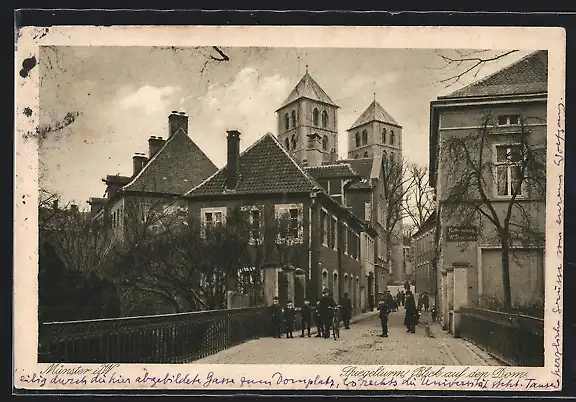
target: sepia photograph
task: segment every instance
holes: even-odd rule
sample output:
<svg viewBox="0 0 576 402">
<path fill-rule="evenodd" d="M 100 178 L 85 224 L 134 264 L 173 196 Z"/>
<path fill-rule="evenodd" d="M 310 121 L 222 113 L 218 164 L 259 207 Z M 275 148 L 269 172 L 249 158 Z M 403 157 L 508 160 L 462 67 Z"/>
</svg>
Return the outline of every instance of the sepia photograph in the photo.
<svg viewBox="0 0 576 402">
<path fill-rule="evenodd" d="M 417 378 L 418 386 L 447 387 L 449 378 L 468 388 L 553 388 L 552 379 L 538 384 L 528 371 L 512 372 L 513 367 L 536 368 L 551 365 L 554 321 L 546 321 L 554 302 L 555 267 L 548 265 L 558 249 L 548 230 L 557 216 L 546 209 L 559 184 L 550 182 L 553 149 L 548 127 L 559 122 L 560 106 L 550 105 L 550 46 L 484 47 L 347 46 L 227 45 L 92 45 L 50 43 L 37 47 L 37 55 L 17 64 L 17 80 L 36 74 L 37 105 L 17 108 L 18 119 L 32 119 L 21 140 L 37 152 L 35 230 L 19 241 L 36 248 L 37 287 L 37 321 L 36 357 L 39 371 L 21 382 L 61 386 L 139 383 L 233 386 L 313 385 L 273 369 L 260 378 L 235 378 L 225 369 L 197 377 L 202 365 L 337 365 L 334 376 L 310 375 L 314 384 L 351 388 L 361 385 L 407 386 Z M 138 378 L 116 369 L 126 364 L 144 364 Z M 172 374 L 152 373 L 153 365 L 180 365 Z"/>
</svg>

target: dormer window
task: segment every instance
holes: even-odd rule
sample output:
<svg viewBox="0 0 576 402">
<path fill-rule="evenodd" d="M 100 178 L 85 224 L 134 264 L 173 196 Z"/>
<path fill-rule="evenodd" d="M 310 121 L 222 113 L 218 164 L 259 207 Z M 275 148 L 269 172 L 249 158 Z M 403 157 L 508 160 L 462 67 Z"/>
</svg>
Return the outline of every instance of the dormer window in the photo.
<svg viewBox="0 0 576 402">
<path fill-rule="evenodd" d="M 288 130 L 290 126 L 290 120 L 289 115 L 287 112 L 284 117 L 285 123 L 285 129 Z"/>
<path fill-rule="evenodd" d="M 520 123 L 520 116 L 518 115 L 500 115 L 502 116 L 498 116 L 498 125 L 501 126 L 519 125 Z"/>
<path fill-rule="evenodd" d="M 314 108 L 313 113 L 313 124 L 314 126 L 318 126 L 319 124 L 319 113 L 318 109 Z"/>
</svg>

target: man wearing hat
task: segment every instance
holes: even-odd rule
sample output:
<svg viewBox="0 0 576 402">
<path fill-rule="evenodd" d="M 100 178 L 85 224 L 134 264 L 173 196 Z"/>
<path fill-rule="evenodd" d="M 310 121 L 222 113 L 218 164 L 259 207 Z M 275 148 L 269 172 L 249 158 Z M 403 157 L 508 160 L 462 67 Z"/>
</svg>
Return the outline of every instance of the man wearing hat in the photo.
<svg viewBox="0 0 576 402">
<path fill-rule="evenodd" d="M 275 338 L 281 338 L 281 333 L 283 317 L 283 308 L 279 305 L 279 301 L 278 297 L 274 297 L 273 303 L 270 307 L 273 331 Z"/>
<path fill-rule="evenodd" d="M 329 309 L 336 307 L 336 303 L 333 297 L 329 295 L 329 290 L 325 287 L 322 292 L 322 297 L 319 303 L 319 312 L 321 321 L 323 325 L 323 335 L 325 339 L 330 339 L 330 332 L 332 321 L 332 311 Z"/>
<path fill-rule="evenodd" d="M 317 333 L 316 337 L 322 337 L 323 335 L 323 325 L 320 314 L 320 301 L 317 301 L 316 306 L 314 310 L 314 320 L 316 324 L 317 329 Z"/>
</svg>

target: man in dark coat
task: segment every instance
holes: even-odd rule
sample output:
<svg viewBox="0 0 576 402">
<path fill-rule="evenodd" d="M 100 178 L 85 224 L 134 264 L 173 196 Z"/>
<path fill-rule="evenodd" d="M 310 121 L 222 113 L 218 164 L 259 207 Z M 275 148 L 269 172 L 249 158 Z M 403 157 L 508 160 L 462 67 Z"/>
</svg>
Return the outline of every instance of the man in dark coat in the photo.
<svg viewBox="0 0 576 402">
<path fill-rule="evenodd" d="M 343 297 L 340 303 L 341 307 L 342 320 L 343 320 L 345 330 L 350 328 L 350 322 L 352 311 L 352 304 L 351 300 L 348 295 L 348 293 L 344 293 Z"/>
<path fill-rule="evenodd" d="M 274 297 L 273 303 L 270 307 L 273 331 L 275 338 L 281 338 L 281 333 L 283 317 L 283 311 L 280 305 L 279 306 L 279 301 L 278 297 Z"/>
<path fill-rule="evenodd" d="M 425 311 L 429 311 L 429 297 L 426 291 L 425 293 L 424 291 L 422 301 L 423 302 L 423 306 Z"/>
<path fill-rule="evenodd" d="M 405 294 L 406 294 L 405 307 L 405 318 L 404 323 L 407 328 L 407 332 L 415 333 L 415 329 L 418 319 L 418 313 L 415 300 L 411 290 L 407 290 Z"/>
<path fill-rule="evenodd" d="M 317 333 L 316 337 L 322 337 L 323 335 L 323 324 L 321 319 L 319 307 L 320 305 L 320 301 L 318 301 L 314 310 L 314 318 L 317 329 Z"/>
<path fill-rule="evenodd" d="M 326 340 L 330 338 L 330 332 L 332 321 L 332 316 L 333 312 L 332 308 L 337 307 L 333 297 L 329 293 L 328 289 L 323 289 L 323 295 L 319 303 L 319 312 L 321 321 L 323 325 L 323 336 Z"/>
<path fill-rule="evenodd" d="M 286 334 L 287 338 L 294 338 L 293 335 L 295 320 L 295 310 L 293 306 L 292 301 L 288 301 L 286 307 L 283 312 L 284 322 L 286 330 Z"/>
<path fill-rule="evenodd" d="M 309 303 L 309 299 L 305 299 L 301 311 L 301 326 L 302 328 L 301 337 L 305 337 L 304 336 L 305 329 L 307 329 L 307 333 L 308 337 L 310 337 L 312 313 L 312 308 Z"/>
<path fill-rule="evenodd" d="M 388 316 L 390 312 L 390 309 L 388 304 L 384 297 L 383 297 L 379 303 L 378 305 L 380 322 L 381 322 L 382 332 L 381 337 L 388 337 Z"/>
</svg>

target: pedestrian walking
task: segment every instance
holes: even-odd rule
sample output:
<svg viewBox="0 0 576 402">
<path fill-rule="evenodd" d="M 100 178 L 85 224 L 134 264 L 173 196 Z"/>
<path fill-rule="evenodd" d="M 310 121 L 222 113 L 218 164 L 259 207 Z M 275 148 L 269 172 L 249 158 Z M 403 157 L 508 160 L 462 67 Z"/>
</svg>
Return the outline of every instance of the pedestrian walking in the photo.
<svg viewBox="0 0 576 402">
<path fill-rule="evenodd" d="M 424 309 L 427 313 L 429 310 L 429 297 L 427 293 L 428 292 L 424 292 L 423 296 L 423 300 L 422 300 Z"/>
<path fill-rule="evenodd" d="M 295 310 L 293 306 L 292 301 L 288 301 L 287 304 L 286 308 L 284 310 L 283 314 L 286 333 L 287 338 L 294 338 L 293 335 L 295 320 Z"/>
<path fill-rule="evenodd" d="M 270 307 L 271 320 L 273 329 L 273 333 L 275 338 L 281 338 L 282 323 L 283 317 L 283 310 L 279 304 L 279 298 L 274 296 L 273 303 Z"/>
<path fill-rule="evenodd" d="M 323 325 L 322 320 L 320 314 L 320 301 L 318 301 L 314 310 L 314 319 L 317 329 L 317 333 L 316 337 L 322 337 L 323 335 Z"/>
<path fill-rule="evenodd" d="M 350 327 L 350 322 L 352 311 L 352 303 L 348 295 L 349 294 L 345 292 L 342 299 L 340 303 L 341 307 L 341 314 L 345 329 L 349 329 Z"/>
<path fill-rule="evenodd" d="M 398 306 L 402 305 L 401 300 L 401 291 L 398 291 L 396 295 L 396 301 Z"/>
<path fill-rule="evenodd" d="M 381 322 L 382 332 L 381 337 L 388 337 L 388 316 L 390 312 L 390 310 L 389 306 L 387 302 L 383 297 L 381 301 L 380 301 L 378 305 L 380 322 Z"/>
<path fill-rule="evenodd" d="M 332 318 L 332 313 L 331 308 L 337 307 L 333 297 L 329 293 L 328 289 L 324 288 L 322 293 L 323 293 L 322 297 L 319 303 L 319 312 L 321 321 L 323 325 L 323 334 L 324 339 L 330 339 L 330 334 Z"/>
<path fill-rule="evenodd" d="M 307 334 L 309 338 L 311 335 L 311 326 L 312 312 L 312 308 L 308 299 L 305 299 L 301 311 L 301 326 L 302 328 L 301 337 L 304 337 L 305 330 L 307 330 Z"/>
<path fill-rule="evenodd" d="M 414 296 L 410 290 L 406 290 L 405 311 L 405 316 L 404 323 L 407 328 L 407 332 L 411 333 L 415 333 L 415 329 L 418 319 L 418 313 Z"/>
<path fill-rule="evenodd" d="M 398 309 L 397 303 L 393 296 L 392 296 L 390 291 L 388 289 L 385 299 L 383 298 L 384 301 L 387 305 L 390 312 L 393 311 L 397 311 Z"/>
<path fill-rule="evenodd" d="M 417 311 L 420 312 L 421 312 L 423 305 L 423 295 L 421 294 L 418 295 L 417 307 Z"/>
</svg>

